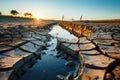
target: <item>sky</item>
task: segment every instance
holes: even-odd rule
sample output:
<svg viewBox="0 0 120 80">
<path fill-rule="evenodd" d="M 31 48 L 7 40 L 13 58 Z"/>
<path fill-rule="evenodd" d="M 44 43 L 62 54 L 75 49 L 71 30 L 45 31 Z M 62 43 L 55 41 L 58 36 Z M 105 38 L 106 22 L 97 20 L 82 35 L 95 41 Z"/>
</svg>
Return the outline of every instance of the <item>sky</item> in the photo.
<svg viewBox="0 0 120 80">
<path fill-rule="evenodd" d="M 29 12 L 33 14 L 34 17 L 42 18 L 47 19 L 61 19 L 62 16 L 64 16 L 64 19 L 67 20 L 71 20 L 73 18 L 75 20 L 79 20 L 82 15 L 82 17 L 83 20 L 90 20 L 107 19 L 120 19 L 120 0 L 0 0 L 0 12 L 2 12 L 2 14 L 9 15 L 11 10 L 16 10 L 21 14 L 18 14 L 22 16 L 25 12 Z"/>
</svg>

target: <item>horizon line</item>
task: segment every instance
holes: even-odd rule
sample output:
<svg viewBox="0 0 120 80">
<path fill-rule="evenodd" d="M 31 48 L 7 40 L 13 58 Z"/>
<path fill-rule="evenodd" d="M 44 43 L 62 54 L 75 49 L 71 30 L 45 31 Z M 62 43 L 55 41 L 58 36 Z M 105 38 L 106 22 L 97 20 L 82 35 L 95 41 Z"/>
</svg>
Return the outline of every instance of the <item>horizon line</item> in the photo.
<svg viewBox="0 0 120 80">
<path fill-rule="evenodd" d="M 106 18 L 102 19 L 85 19 L 81 20 L 82 21 L 96 21 L 109 20 L 120 20 L 120 18 L 113 18 L 109 19 Z M 24 18 L 28 18 L 29 20 L 29 18 L 33 19 L 37 19 L 37 18 L 33 16 L 34 17 L 29 17 L 17 15 L 0 15 L 0 16 L 7 17 L 13 17 Z M 38 19 L 45 20 L 63 20 L 61 19 L 57 19 L 45 18 L 40 18 Z M 64 21 L 72 21 L 69 19 L 64 19 Z M 80 21 L 80 20 L 72 20 L 75 21 Z"/>
</svg>

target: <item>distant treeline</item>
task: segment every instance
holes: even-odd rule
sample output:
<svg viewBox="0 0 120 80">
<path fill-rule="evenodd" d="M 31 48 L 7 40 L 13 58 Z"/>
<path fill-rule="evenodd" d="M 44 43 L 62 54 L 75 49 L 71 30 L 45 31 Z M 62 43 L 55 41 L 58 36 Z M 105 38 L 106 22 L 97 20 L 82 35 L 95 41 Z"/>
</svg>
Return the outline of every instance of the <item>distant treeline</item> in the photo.
<svg viewBox="0 0 120 80">
<path fill-rule="evenodd" d="M 36 18 L 29 18 L 16 16 L 11 16 L 1 15 L 0 18 L 0 22 L 12 22 L 21 21 L 19 22 L 31 21 L 35 19 Z"/>
</svg>

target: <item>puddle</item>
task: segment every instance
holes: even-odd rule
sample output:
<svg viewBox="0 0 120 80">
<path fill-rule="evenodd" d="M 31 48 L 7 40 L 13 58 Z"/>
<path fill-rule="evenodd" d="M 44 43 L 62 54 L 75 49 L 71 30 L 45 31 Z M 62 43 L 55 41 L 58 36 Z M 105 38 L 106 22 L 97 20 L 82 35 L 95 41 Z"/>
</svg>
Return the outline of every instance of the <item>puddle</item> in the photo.
<svg viewBox="0 0 120 80">
<path fill-rule="evenodd" d="M 70 67 L 65 65 L 66 61 L 64 59 L 60 58 L 56 58 L 55 56 L 49 55 L 42 55 L 42 59 L 37 61 L 37 63 L 33 66 L 34 67 L 30 70 L 22 77 L 21 78 L 20 80 L 57 80 L 57 75 L 60 75 L 67 76 L 68 72 L 73 71 L 74 71 L 74 66 Z"/>
<path fill-rule="evenodd" d="M 60 38 L 69 40 L 76 39 L 78 38 L 72 34 L 58 25 L 53 25 L 53 29 L 49 32 L 49 34 L 55 37 L 59 37 Z"/>
<path fill-rule="evenodd" d="M 22 80 L 57 80 L 57 76 L 60 75 L 67 76 L 69 72 L 71 72 L 75 70 L 75 65 L 71 66 L 68 66 L 64 65 L 68 62 L 67 61 L 64 57 L 64 56 L 59 57 L 59 58 L 55 56 L 56 54 L 57 56 L 58 52 L 56 49 L 57 43 L 57 39 L 52 37 L 51 37 L 49 42 L 46 42 L 48 46 L 46 49 L 47 50 L 43 50 L 44 54 L 42 54 L 41 59 L 42 60 L 37 60 L 37 62 L 27 73 L 26 72 L 24 76 L 19 79 Z M 55 25 L 51 31 L 51 32 L 48 33 L 50 34 L 55 37 L 56 37 L 65 38 L 65 36 L 63 37 L 62 37 L 61 32 L 55 31 L 58 30 L 64 30 L 64 33 L 67 33 L 69 36 L 69 33 L 63 29 L 58 25 Z M 66 37 L 67 40 L 68 39 L 73 39 L 76 37 L 72 36 L 69 38 Z M 58 34 L 54 32 L 58 32 L 60 34 Z M 37 52 L 39 52 L 38 50 Z M 56 34 L 58 35 L 55 35 Z"/>
<path fill-rule="evenodd" d="M 72 62 L 73 61 L 74 65 L 70 66 L 67 66 L 66 63 L 70 60 L 66 60 L 70 57 L 70 55 L 65 58 L 65 55 L 68 55 L 66 54 L 62 54 L 62 56 L 58 57 L 55 56 L 60 52 L 62 51 L 57 52 L 59 51 L 57 50 L 56 49 L 57 43 L 57 39 L 55 37 L 57 37 L 69 40 L 73 39 L 77 39 L 77 37 L 76 37 L 68 32 L 68 31 L 65 30 L 58 25 L 54 25 L 52 30 L 48 33 L 54 37 L 52 37 L 51 37 L 49 42 L 45 42 L 47 43 L 47 47 L 46 50 L 41 51 L 45 53 L 41 55 L 41 60 L 39 60 L 38 58 L 37 63 L 33 64 L 35 65 L 21 77 L 20 80 L 58 80 L 57 76 L 60 75 L 67 76 L 70 72 L 74 72 L 75 71 L 76 61 L 73 60 L 75 58 L 71 58 Z M 36 51 L 39 52 L 39 51 L 40 50 Z"/>
</svg>

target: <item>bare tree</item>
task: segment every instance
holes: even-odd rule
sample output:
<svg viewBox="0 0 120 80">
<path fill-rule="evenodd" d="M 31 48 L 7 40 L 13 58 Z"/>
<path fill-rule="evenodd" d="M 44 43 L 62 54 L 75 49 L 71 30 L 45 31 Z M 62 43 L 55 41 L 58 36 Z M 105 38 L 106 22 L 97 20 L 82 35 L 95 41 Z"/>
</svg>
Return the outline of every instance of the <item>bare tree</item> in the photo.
<svg viewBox="0 0 120 80">
<path fill-rule="evenodd" d="M 2 15 L 2 12 L 0 12 L 0 15 Z"/>
<path fill-rule="evenodd" d="M 15 10 L 12 10 L 10 11 L 11 15 L 15 15 L 19 14 L 19 12 Z"/>
<path fill-rule="evenodd" d="M 62 17 L 62 22 L 64 18 L 64 14 Z"/>
<path fill-rule="evenodd" d="M 72 21 L 74 21 L 74 18 L 72 18 Z"/>
<path fill-rule="evenodd" d="M 82 19 L 82 15 L 80 18 L 80 22 Z"/>
</svg>

